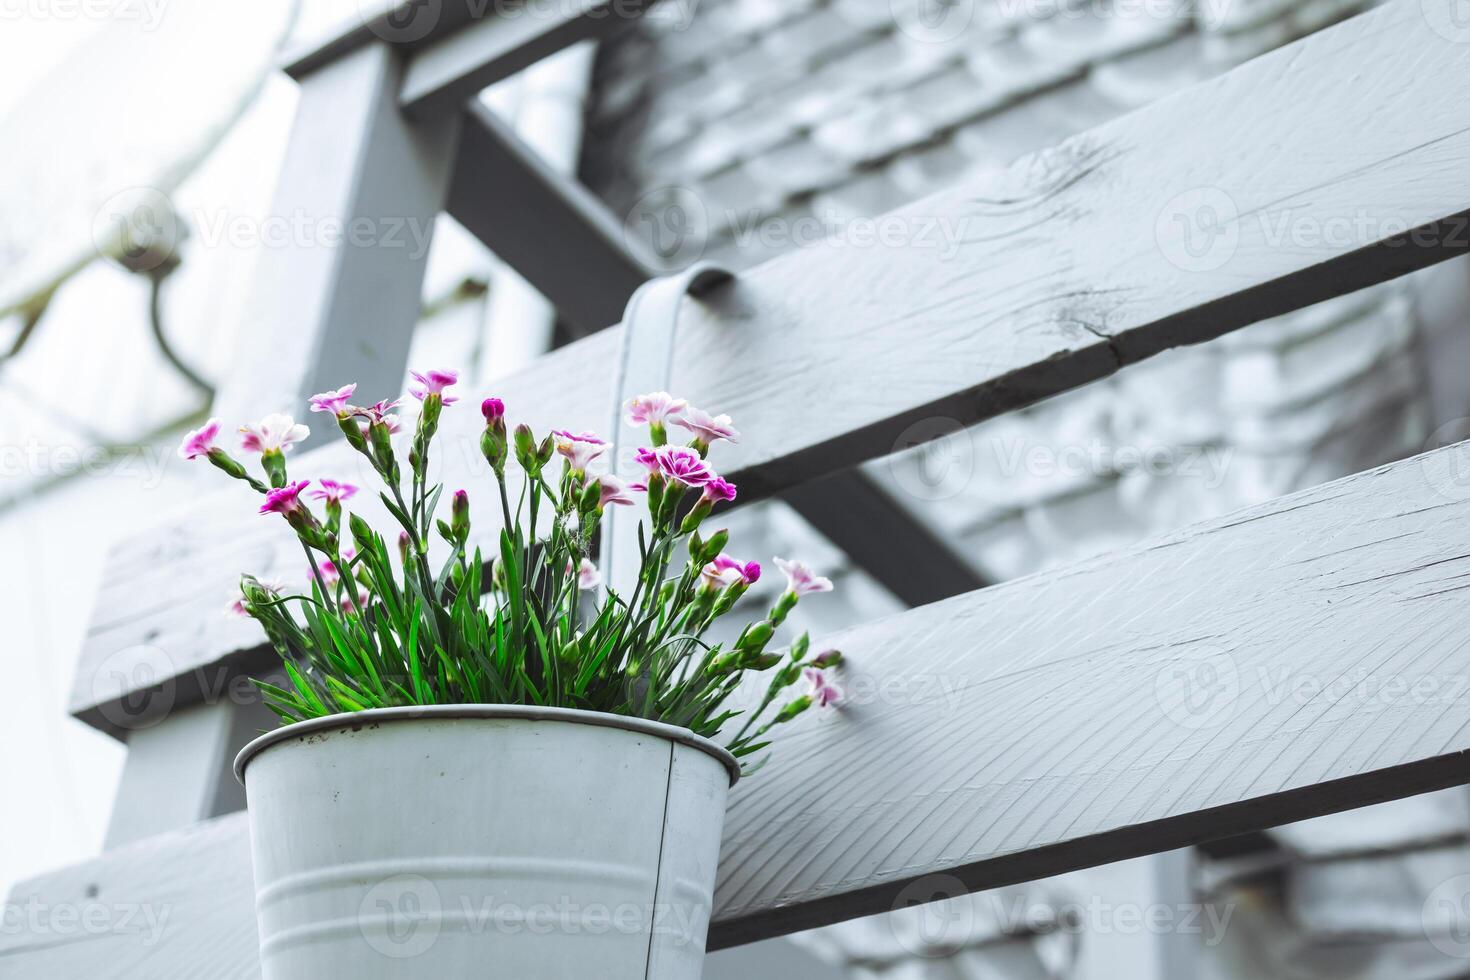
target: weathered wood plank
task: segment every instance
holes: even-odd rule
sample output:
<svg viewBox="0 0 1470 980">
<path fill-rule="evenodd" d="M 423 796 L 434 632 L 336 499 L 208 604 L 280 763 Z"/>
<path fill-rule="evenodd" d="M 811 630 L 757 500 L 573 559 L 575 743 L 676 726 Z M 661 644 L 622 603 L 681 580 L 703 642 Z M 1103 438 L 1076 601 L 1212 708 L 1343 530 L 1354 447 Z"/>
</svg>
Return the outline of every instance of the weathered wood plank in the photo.
<svg viewBox="0 0 1470 980">
<path fill-rule="evenodd" d="M 736 787 L 727 820 L 710 948 L 724 947 L 887 909 L 901 896 L 995 887 L 1239 834 L 1470 781 L 1470 655 L 1462 641 L 1470 578 L 1470 492 L 1464 481 L 1468 442 L 1210 521 L 1111 555 L 933 604 L 824 639 L 846 651 L 847 706 L 835 714 L 805 717 L 781 735 L 772 765 Z M 193 874 L 139 866 L 135 873 L 177 888 L 178 906 L 231 936 L 246 932 L 245 848 L 221 842 L 215 857 L 157 847 L 160 859 L 210 875 L 195 889 Z M 220 860 L 241 865 L 222 894 Z M 181 957 L 206 946 L 191 930 Z"/>
<path fill-rule="evenodd" d="M 469 231 L 542 293 L 581 333 L 590 333 L 616 321 L 632 293 L 653 274 L 650 263 L 632 251 L 628 238 L 603 205 L 574 180 L 555 172 L 486 107 L 475 102 L 464 111 L 459 153 L 445 208 Z"/>
<path fill-rule="evenodd" d="M 605 36 L 634 22 L 655 0 L 595 0 L 587 3 L 565 4 L 533 4 L 492 12 L 455 32 L 439 38 L 415 51 L 409 58 L 399 101 L 404 111 L 414 116 L 454 111 L 485 88 L 579 41 Z"/>
<path fill-rule="evenodd" d="M 928 429 L 914 423 L 942 416 L 966 425 L 1085 383 L 1169 346 L 1196 341 L 1459 254 L 1470 246 L 1463 222 L 1470 200 L 1462 170 L 1470 152 L 1470 45 L 1455 44 L 1431 28 L 1415 0 L 1398 0 L 986 178 L 898 211 L 871 246 L 830 242 L 772 262 L 682 309 L 671 388 L 706 409 L 732 413 L 745 436 L 719 460 L 749 501 L 883 454 Z M 248 648 L 241 628 L 201 614 L 239 571 L 276 553 L 266 527 L 221 538 L 228 510 L 183 516 L 118 552 L 78 676 L 73 709 L 92 721 L 99 706 L 95 665 L 146 642 L 162 648 L 186 672 Z M 604 427 L 618 329 L 578 342 L 504 386 L 514 410 L 577 427 Z M 453 484 L 475 476 L 477 421 L 471 412 L 450 412 L 443 475 Z M 1233 210 L 1208 248 L 1186 249 L 1176 219 L 1199 235 Z"/>
<path fill-rule="evenodd" d="M 98 859 L 19 884 L 11 892 L 5 906 L 5 928 L 0 930 L 0 974 L 11 980 L 59 980 L 63 978 L 149 978 L 153 980 L 256 980 L 260 977 L 248 826 L 243 813 L 155 837 L 112 851 Z"/>
<path fill-rule="evenodd" d="M 1470 657 L 1461 641 L 1470 568 L 1470 497 L 1462 478 L 1470 444 L 1461 444 L 1207 522 L 1117 553 L 912 610 L 823 640 L 848 654 L 850 706 L 834 717 L 807 719 L 781 737 L 778 759 L 734 795 L 723 844 L 715 947 L 888 909 L 912 881 L 944 874 L 977 891 L 1470 782 Z"/>
</svg>

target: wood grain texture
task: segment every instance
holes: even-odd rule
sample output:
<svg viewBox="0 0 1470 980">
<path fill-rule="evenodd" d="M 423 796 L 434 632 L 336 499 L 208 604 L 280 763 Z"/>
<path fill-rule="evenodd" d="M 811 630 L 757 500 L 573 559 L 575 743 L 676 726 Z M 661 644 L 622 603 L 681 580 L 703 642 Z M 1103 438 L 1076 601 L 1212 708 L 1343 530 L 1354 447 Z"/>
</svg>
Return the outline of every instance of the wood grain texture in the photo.
<svg viewBox="0 0 1470 980">
<path fill-rule="evenodd" d="M 260 977 L 248 827 L 243 813 L 144 840 L 99 858 L 16 886 L 7 899 L 5 929 L 0 930 L 0 975 L 10 980 L 60 980 L 64 978 L 148 978 L 152 980 L 256 980 Z"/>
<path fill-rule="evenodd" d="M 820 641 L 844 649 L 847 705 L 836 713 L 804 717 L 782 733 L 772 765 L 735 788 L 726 824 L 710 948 L 721 948 L 888 909 L 905 898 L 998 887 L 1470 782 L 1470 655 L 1464 643 L 1470 573 L 1470 444 L 1461 444 L 1207 522 L 1126 550 L 899 614 Z M 184 874 L 137 864 L 133 874 L 174 883 L 180 908 L 226 938 L 247 932 L 248 903 L 205 888 L 222 879 L 243 892 L 244 845 L 219 841 L 211 854 L 160 845 L 152 851 Z M 190 932 L 179 956 L 239 943 L 207 942 Z M 232 878 L 219 865 L 239 863 Z"/>
<path fill-rule="evenodd" d="M 980 180 L 895 213 L 899 239 L 818 245 L 760 267 L 682 309 L 670 388 L 706 410 L 732 413 L 745 438 L 719 458 L 748 502 L 949 430 L 935 419 L 969 424 L 1089 382 L 1170 346 L 1198 342 L 1267 317 L 1407 272 L 1466 250 L 1470 186 L 1462 175 L 1470 146 L 1470 45 L 1452 43 L 1427 22 L 1418 0 L 1398 0 Z M 214 614 L 235 573 L 273 562 L 284 534 L 244 511 L 236 496 L 121 547 L 82 657 L 73 710 L 92 723 L 120 694 L 143 686 L 122 670 L 99 680 L 98 665 L 150 644 L 186 673 L 251 648 L 251 632 Z M 604 428 L 620 330 L 613 328 L 566 348 L 504 385 L 512 409 L 539 425 Z M 475 478 L 477 422 L 470 411 L 450 411 L 442 475 L 451 486 Z M 325 455 L 301 472 L 331 476 Z"/>
<path fill-rule="evenodd" d="M 735 793 L 724 836 L 716 946 L 889 909 L 910 882 L 937 874 L 976 890 L 1133 857 L 1470 781 L 1470 658 L 1463 641 L 1470 576 L 1470 446 L 1462 444 L 1204 523 L 1120 552 L 903 613 L 823 640 L 848 654 L 851 706 L 832 717 L 807 719 L 783 735 L 771 766 Z"/>
<path fill-rule="evenodd" d="M 554 5 L 528 4 L 522 7 L 488 5 L 488 12 L 458 30 L 435 39 L 410 54 L 399 102 L 406 113 L 419 116 L 456 111 L 483 89 L 581 40 L 604 37 L 635 22 L 654 0 L 611 0 L 584 4 Z"/>
<path fill-rule="evenodd" d="M 616 322 L 634 290 L 652 275 L 651 264 L 633 251 L 629 237 L 600 201 L 574 180 L 555 171 L 486 107 L 475 102 L 464 110 L 459 152 L 445 210 L 546 297 L 579 334 L 588 334 Z"/>
</svg>

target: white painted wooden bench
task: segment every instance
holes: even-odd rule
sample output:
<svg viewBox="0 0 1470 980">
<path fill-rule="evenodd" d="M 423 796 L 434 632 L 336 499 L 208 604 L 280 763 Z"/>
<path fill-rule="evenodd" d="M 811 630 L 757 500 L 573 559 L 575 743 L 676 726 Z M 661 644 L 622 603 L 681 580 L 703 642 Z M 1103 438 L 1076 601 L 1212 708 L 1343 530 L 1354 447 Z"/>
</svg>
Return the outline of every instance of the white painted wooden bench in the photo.
<svg viewBox="0 0 1470 980">
<path fill-rule="evenodd" d="M 1306 702 L 1274 695 L 1281 674 L 1327 682 L 1351 669 L 1393 686 L 1464 677 L 1470 499 L 1459 447 L 1448 447 L 1053 572 L 958 595 L 822 639 L 849 655 L 849 707 L 784 733 L 782 762 L 737 787 L 728 819 L 710 948 L 723 948 L 893 908 L 895 903 L 1019 882 L 1470 782 L 1470 707 L 1460 701 L 1347 703 L 1327 690 Z M 844 508 L 844 475 L 939 417 L 967 425 L 1079 386 L 1147 357 L 1470 251 L 1470 32 L 1453 22 L 1449 0 L 1398 0 L 983 179 L 902 209 L 914 229 L 941 218 L 965 229 L 957 254 L 902 244 L 810 249 L 771 262 L 682 306 L 673 353 L 671 390 L 737 417 L 746 438 L 725 457 L 746 502 L 829 479 L 813 507 Z M 97 860 L 20 885 L 11 903 L 169 910 L 165 923 L 43 936 L 0 934 L 0 972 L 9 977 L 257 976 L 247 834 L 227 762 L 264 715 L 237 682 L 271 663 L 254 629 L 217 613 L 239 571 L 291 574 L 299 560 L 288 534 L 221 493 L 118 547 L 77 674 L 74 714 L 130 743 L 110 850 Z M 446 208 L 587 329 L 609 322 L 649 270 L 586 193 L 552 174 L 470 99 L 485 85 L 575 40 L 617 26 L 601 7 L 573 16 L 533 5 L 514 18 L 472 17 L 484 5 L 445 0 L 442 16 L 410 43 L 375 21 L 293 61 L 303 94 L 276 209 L 426 224 Z M 269 252 L 248 321 L 262 339 L 222 396 L 219 415 L 244 418 L 353 378 L 375 397 L 397 391 L 418 307 L 424 257 L 405 249 L 345 246 Z M 542 358 L 495 392 L 533 426 L 607 427 L 623 327 L 610 327 Z M 485 477 L 474 447 L 480 420 L 448 412 L 439 479 L 452 486 Z M 350 455 L 332 446 L 295 465 L 300 472 L 355 472 Z M 1293 221 L 1349 234 L 1282 236 Z M 894 562 L 923 560 L 894 542 Z"/>
</svg>

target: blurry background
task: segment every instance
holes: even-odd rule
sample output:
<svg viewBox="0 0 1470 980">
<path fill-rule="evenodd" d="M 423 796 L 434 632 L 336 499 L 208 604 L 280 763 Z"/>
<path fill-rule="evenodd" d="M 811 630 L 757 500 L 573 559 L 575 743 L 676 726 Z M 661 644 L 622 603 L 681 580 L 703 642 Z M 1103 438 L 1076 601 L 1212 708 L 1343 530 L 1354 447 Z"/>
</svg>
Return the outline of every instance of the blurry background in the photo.
<svg viewBox="0 0 1470 980">
<path fill-rule="evenodd" d="M 208 415 L 211 382 L 229 372 L 235 319 L 256 254 L 298 217 L 268 213 L 295 101 L 295 86 L 272 68 L 281 39 L 316 38 L 359 11 L 358 0 L 258 0 L 242 12 L 199 0 L 121 0 L 91 8 L 58 0 L 0 0 L 0 602 L 0 888 L 99 850 L 125 748 L 66 715 L 67 694 L 108 546 L 214 482 L 173 455 L 179 433 Z M 674 265 L 705 255 L 740 269 L 795 247 L 811 227 L 830 231 L 988 171 L 1360 10 L 1360 0 L 1226 0 L 1208 5 L 1027 2 L 858 0 L 679 0 L 675 16 L 647 19 L 597 51 L 573 49 L 482 96 L 551 162 L 580 176 L 641 242 Z M 1132 367 L 1109 380 L 871 465 L 914 511 L 954 539 L 987 582 L 1012 578 L 1462 438 L 1467 405 L 1464 263 L 1458 262 Z M 1211 967 L 1230 976 L 1462 976 L 1425 945 L 1420 911 L 1427 890 L 1462 863 L 1470 812 L 1460 792 L 1271 834 L 1191 858 L 1192 891 L 1243 903 L 1233 947 Z M 447 217 L 439 220 L 411 364 L 463 365 L 469 387 L 483 388 L 564 336 L 545 301 Z M 802 940 L 808 948 L 865 976 L 1016 977 L 1062 974 L 1079 954 L 1097 977 L 1132 974 L 1122 964 L 1172 955 L 1146 938 L 1087 934 L 1081 944 L 987 917 L 985 904 L 942 920 L 938 937 L 975 948 L 915 962 L 926 943 L 904 925 L 855 923 Z M 837 595 L 802 610 L 817 631 L 896 610 L 900 604 L 782 504 L 741 512 L 746 534 L 777 536 L 840 580 Z M 1018 893 L 1016 903 L 1054 910 L 1070 895 L 1157 894 L 1156 864 L 1134 862 Z M 110 212 L 134 209 L 139 195 L 156 203 L 157 230 L 180 260 L 98 239 Z"/>
</svg>

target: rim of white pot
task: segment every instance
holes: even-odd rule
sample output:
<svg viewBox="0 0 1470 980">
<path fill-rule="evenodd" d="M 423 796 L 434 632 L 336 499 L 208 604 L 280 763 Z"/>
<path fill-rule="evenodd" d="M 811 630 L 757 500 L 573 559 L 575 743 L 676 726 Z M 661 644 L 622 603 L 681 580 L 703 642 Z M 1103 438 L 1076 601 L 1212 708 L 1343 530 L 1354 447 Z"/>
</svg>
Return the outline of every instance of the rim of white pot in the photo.
<svg viewBox="0 0 1470 980">
<path fill-rule="evenodd" d="M 740 777 L 740 764 L 730 752 L 713 742 L 686 729 L 651 720 L 578 709 L 516 705 L 464 704 L 453 705 L 402 706 L 333 714 L 290 724 L 261 735 L 247 744 L 236 757 L 233 767 L 237 780 L 244 784 L 245 769 L 256 756 L 276 744 L 320 732 L 362 727 L 369 724 L 454 719 L 509 719 L 571 723 L 618 729 L 659 737 L 697 749 L 715 758 L 727 769 L 732 787 Z"/>
</svg>

